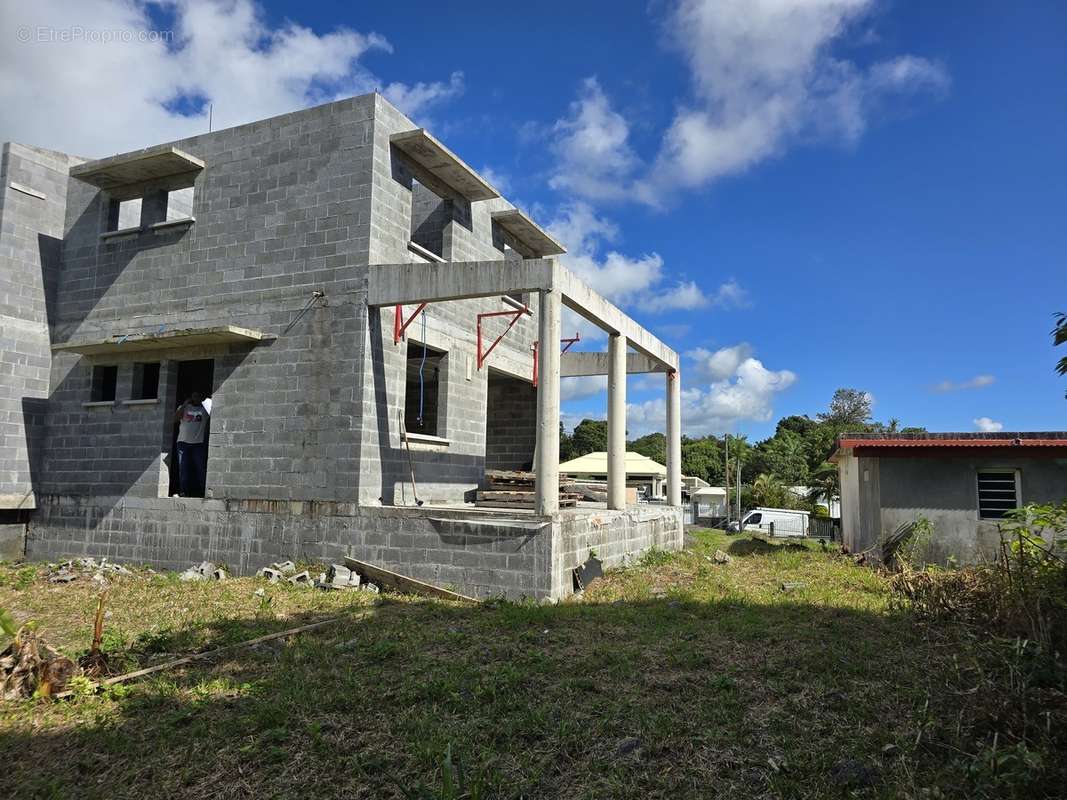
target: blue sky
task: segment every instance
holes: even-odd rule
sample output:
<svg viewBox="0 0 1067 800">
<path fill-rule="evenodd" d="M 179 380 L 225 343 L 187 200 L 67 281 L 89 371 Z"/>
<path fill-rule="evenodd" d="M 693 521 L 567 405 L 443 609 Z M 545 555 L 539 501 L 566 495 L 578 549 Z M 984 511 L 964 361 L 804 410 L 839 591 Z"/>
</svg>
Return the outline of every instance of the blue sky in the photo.
<svg viewBox="0 0 1067 800">
<path fill-rule="evenodd" d="M 0 31 L 23 25 L 177 31 L 169 43 L 50 43 L 0 48 L 0 72 L 21 78 L 0 90 L 0 137 L 98 156 L 199 131 L 204 100 L 212 100 L 217 128 L 378 87 L 568 243 L 575 267 L 683 355 L 684 413 L 688 433 L 739 431 L 761 439 L 783 414 L 820 412 L 840 385 L 871 391 L 876 415 L 939 430 L 1067 428 L 1066 381 L 1053 374 L 1052 313 L 1067 309 L 1067 46 L 1067 8 L 1059 3 L 912 3 L 865 0 L 684 1 L 639 3 L 316 3 L 199 0 L 161 5 L 99 0 L 49 0 L 0 11 Z M 631 379 L 628 423 L 632 436 L 662 426 L 660 382 Z M 603 415 L 605 399 L 589 381 L 565 386 L 567 419 Z M 96 90 L 115 98 L 110 120 L 87 130 L 76 100 Z"/>
</svg>

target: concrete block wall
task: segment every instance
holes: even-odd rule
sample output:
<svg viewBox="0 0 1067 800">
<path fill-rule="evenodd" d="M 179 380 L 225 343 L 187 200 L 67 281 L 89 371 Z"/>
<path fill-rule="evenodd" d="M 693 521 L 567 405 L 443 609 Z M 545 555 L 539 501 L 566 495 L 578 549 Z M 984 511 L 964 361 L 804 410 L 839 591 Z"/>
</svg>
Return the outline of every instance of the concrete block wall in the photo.
<svg viewBox="0 0 1067 800">
<path fill-rule="evenodd" d="M 552 525 L 534 520 L 524 523 L 466 519 L 460 512 L 436 511 L 431 515 L 409 509 L 361 509 L 352 504 L 248 501 L 112 498 L 107 503 L 79 497 L 48 497 L 30 524 L 28 548 L 33 558 L 52 560 L 89 555 L 129 563 L 152 563 L 161 568 L 179 570 L 206 559 L 227 566 L 234 574 L 248 574 L 272 562 L 285 559 L 337 562 L 349 555 L 472 596 L 546 597 L 550 593 Z"/>
<path fill-rule="evenodd" d="M 151 563 L 161 568 L 179 570 L 206 559 L 225 566 L 236 575 L 248 574 L 277 560 L 337 562 L 347 555 L 472 596 L 563 598 L 573 592 L 572 571 L 594 548 L 608 568 L 624 565 L 649 547 L 681 548 L 681 509 L 663 508 L 634 509 L 597 515 L 565 515 L 554 520 L 511 519 L 438 509 L 430 513 L 414 509 L 358 507 L 354 504 L 253 501 L 61 497 L 46 497 L 29 525 L 27 548 L 31 558 L 50 561 L 86 555 L 125 563 Z"/>
<path fill-rule="evenodd" d="M 553 549 L 554 563 L 552 573 L 553 582 L 552 597 L 562 597 L 572 592 L 572 568 L 585 561 L 593 551 L 607 569 L 626 566 L 651 547 L 672 552 L 683 548 L 683 525 L 686 509 L 682 507 L 649 505 L 645 506 L 632 506 L 620 511 L 605 511 L 597 514 L 581 513 L 565 513 L 561 514 L 558 538 Z"/>
<path fill-rule="evenodd" d="M 483 478 L 485 466 L 488 366 L 527 381 L 532 377 L 532 343 L 536 336 L 536 315 L 524 317 L 504 339 L 480 371 L 477 367 L 476 314 L 508 308 L 497 299 L 483 299 L 430 304 L 407 330 L 407 339 L 447 352 L 447 365 L 441 389 L 445 397 L 446 417 L 439 421 L 439 434 L 448 444 L 413 444 L 411 456 L 421 500 L 456 501 L 477 487 Z M 417 221 L 430 214 L 440 221 L 448 208 L 451 218 L 442 231 L 444 257 L 449 260 L 501 260 L 501 269 L 507 269 L 504 252 L 495 244 L 489 211 L 511 207 L 504 199 L 470 203 L 457 199 L 439 200 L 423 187 L 412 186 L 416 170 L 390 147 L 389 136 L 418 126 L 378 96 L 374 138 L 370 264 L 404 263 L 424 260 L 409 251 L 413 213 Z M 410 468 L 399 425 L 404 403 L 405 344 L 393 344 L 394 309 L 369 312 L 363 372 L 370 377 L 364 385 L 360 504 L 403 502 L 410 494 Z M 486 336 L 493 337 L 507 325 L 506 317 L 486 321 Z M 415 312 L 414 306 L 404 308 L 405 319 Z"/>
<path fill-rule="evenodd" d="M 486 432 L 486 469 L 532 470 L 536 439 L 536 389 L 531 383 L 496 373 L 490 373 L 488 378 Z"/>
<path fill-rule="evenodd" d="M 215 496 L 345 499 L 355 495 L 359 476 L 358 431 L 361 405 L 365 275 L 370 227 L 370 162 L 374 101 L 369 95 L 173 143 L 208 163 L 194 181 L 193 225 L 101 240 L 109 194 L 78 180 L 70 181 L 63 281 L 59 287 L 53 324 L 55 338 L 107 338 L 120 333 L 230 324 L 259 330 L 277 338 L 257 346 L 227 346 L 172 353 L 172 359 L 215 358 L 215 387 L 208 485 Z M 160 493 L 161 454 L 169 448 L 175 364 L 165 370 L 159 405 L 124 407 L 134 357 L 121 354 L 88 358 L 66 355 L 54 364 L 42 487 L 45 492 L 153 497 Z M 93 364 L 119 364 L 119 403 L 109 408 L 84 408 Z M 159 187 L 150 182 L 134 189 L 150 195 Z M 314 291 L 325 292 L 325 299 L 311 302 Z"/>
<path fill-rule="evenodd" d="M 81 160 L 43 149 L 8 142 L 0 152 L 0 509 L 31 509 L 35 507 L 34 480 L 40 474 L 51 361 L 49 325 L 60 268 L 69 167 Z"/>
</svg>

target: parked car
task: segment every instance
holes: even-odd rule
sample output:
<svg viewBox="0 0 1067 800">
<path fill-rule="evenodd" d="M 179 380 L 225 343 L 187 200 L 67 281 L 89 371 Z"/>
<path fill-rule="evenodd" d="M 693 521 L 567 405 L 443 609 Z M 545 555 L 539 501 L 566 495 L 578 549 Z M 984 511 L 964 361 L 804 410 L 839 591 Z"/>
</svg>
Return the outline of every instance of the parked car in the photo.
<svg viewBox="0 0 1067 800">
<path fill-rule="evenodd" d="M 739 523 L 735 521 L 730 523 L 729 530 L 736 532 L 741 531 L 753 531 L 766 533 L 770 535 L 799 537 L 807 535 L 809 526 L 809 512 L 795 509 L 784 509 L 759 507 L 751 510 L 744 515 Z"/>
</svg>

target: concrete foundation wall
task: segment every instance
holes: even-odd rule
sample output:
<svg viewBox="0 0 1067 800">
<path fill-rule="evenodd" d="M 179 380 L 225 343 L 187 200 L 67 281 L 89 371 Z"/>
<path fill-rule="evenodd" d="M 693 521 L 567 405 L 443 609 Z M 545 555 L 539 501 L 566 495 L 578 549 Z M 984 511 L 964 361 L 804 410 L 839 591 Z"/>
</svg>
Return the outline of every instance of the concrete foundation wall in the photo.
<svg viewBox="0 0 1067 800">
<path fill-rule="evenodd" d="M 32 509 L 35 505 L 35 480 L 40 475 L 51 360 L 49 326 L 61 261 L 69 165 L 80 161 L 60 153 L 9 143 L 0 151 L 0 509 Z"/>
<path fill-rule="evenodd" d="M 108 499 L 44 496 L 29 526 L 27 554 L 30 559 L 51 560 L 86 555 L 177 570 L 206 559 L 225 565 L 236 574 L 248 574 L 279 559 L 337 561 L 347 555 L 474 596 L 563 597 L 571 592 L 571 570 L 588 557 L 590 547 L 610 566 L 618 566 L 652 546 L 673 550 L 681 547 L 681 509 L 655 508 L 581 516 L 565 515 L 556 520 L 506 518 L 444 509 L 360 508 L 352 504 L 261 501 L 112 498 Z"/>
</svg>

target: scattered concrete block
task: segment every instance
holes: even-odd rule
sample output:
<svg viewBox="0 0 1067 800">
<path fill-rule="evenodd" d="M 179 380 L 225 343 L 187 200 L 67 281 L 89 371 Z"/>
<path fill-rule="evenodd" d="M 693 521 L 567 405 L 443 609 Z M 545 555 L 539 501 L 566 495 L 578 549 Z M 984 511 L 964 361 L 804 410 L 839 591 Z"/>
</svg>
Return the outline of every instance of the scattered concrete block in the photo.
<svg viewBox="0 0 1067 800">
<path fill-rule="evenodd" d="M 380 587 L 375 584 L 371 583 L 367 583 L 360 586 L 358 590 L 363 591 L 370 593 L 377 594 L 381 593 Z"/>
<path fill-rule="evenodd" d="M 290 576 L 287 580 L 294 585 L 301 586 L 310 587 L 314 585 L 314 582 L 310 574 L 307 570 L 305 570 L 297 574 Z"/>
<path fill-rule="evenodd" d="M 713 557 L 715 562 L 721 564 L 726 564 L 732 562 L 732 557 L 721 549 L 717 549 L 715 552 Z"/>
<path fill-rule="evenodd" d="M 800 590 L 806 588 L 808 584 L 805 582 L 783 582 L 780 589 L 784 592 L 790 592 Z"/>
<path fill-rule="evenodd" d="M 279 572 L 283 576 L 288 576 L 296 573 L 296 564 L 290 560 L 271 564 L 271 568 Z"/>
<path fill-rule="evenodd" d="M 216 569 L 215 564 L 203 560 L 199 566 L 195 568 L 199 573 L 205 577 L 209 577 L 212 576 Z"/>
<path fill-rule="evenodd" d="M 284 577 L 282 573 L 272 567 L 265 567 L 256 572 L 256 576 L 267 578 L 270 583 L 276 583 Z"/>
<path fill-rule="evenodd" d="M 186 582 L 193 582 L 206 580 L 206 576 L 201 573 L 197 568 L 190 568 L 179 574 L 179 580 Z"/>
<path fill-rule="evenodd" d="M 64 569 L 58 572 L 50 578 L 50 582 L 53 583 L 62 584 L 71 582 L 77 579 L 77 575 Z"/>
<path fill-rule="evenodd" d="M 217 581 L 221 581 L 226 580 L 228 576 L 225 570 L 221 568 L 216 568 L 212 573 L 212 578 Z"/>
</svg>

